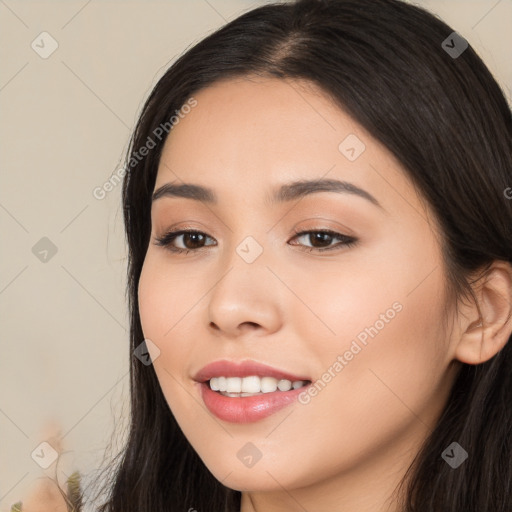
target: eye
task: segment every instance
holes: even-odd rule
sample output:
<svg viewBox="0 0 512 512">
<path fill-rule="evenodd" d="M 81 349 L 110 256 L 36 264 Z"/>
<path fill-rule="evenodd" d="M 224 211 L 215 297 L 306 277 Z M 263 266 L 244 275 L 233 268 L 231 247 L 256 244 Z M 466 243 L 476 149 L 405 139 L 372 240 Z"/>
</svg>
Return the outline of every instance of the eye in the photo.
<svg viewBox="0 0 512 512">
<path fill-rule="evenodd" d="M 322 252 L 339 249 L 343 246 L 350 247 L 356 243 L 358 239 L 330 230 L 321 230 L 299 231 L 295 230 L 295 236 L 291 239 L 303 239 L 303 243 L 309 241 L 312 245 L 292 244 L 290 245 L 302 245 L 303 249 L 309 252 Z M 202 232 L 194 230 L 177 230 L 167 232 L 161 237 L 155 239 L 155 244 L 176 253 L 187 253 L 200 250 L 210 245 L 216 245 L 216 243 L 206 244 L 206 239 L 215 240 Z M 331 244 L 338 239 L 338 243 Z"/>
<path fill-rule="evenodd" d="M 155 243 L 156 245 L 165 247 L 167 249 L 173 252 L 180 253 L 187 253 L 191 251 L 196 251 L 205 247 L 204 242 L 207 238 L 214 240 L 203 232 L 192 230 L 177 230 L 175 231 L 169 231 L 160 238 L 156 238 Z M 182 247 L 178 247 L 172 244 L 176 241 L 181 241 L 177 243 L 182 244 Z M 214 245 L 213 243 L 208 245 Z"/>
<path fill-rule="evenodd" d="M 311 245 L 309 246 L 303 246 L 303 250 L 310 252 L 322 252 L 339 249 L 343 246 L 349 247 L 353 245 L 357 242 L 356 238 L 349 236 L 330 230 L 313 230 L 309 231 L 296 231 L 296 235 L 294 238 L 298 239 L 302 238 L 304 242 L 310 241 Z M 333 245 L 331 243 L 337 239 L 339 242 Z"/>
</svg>

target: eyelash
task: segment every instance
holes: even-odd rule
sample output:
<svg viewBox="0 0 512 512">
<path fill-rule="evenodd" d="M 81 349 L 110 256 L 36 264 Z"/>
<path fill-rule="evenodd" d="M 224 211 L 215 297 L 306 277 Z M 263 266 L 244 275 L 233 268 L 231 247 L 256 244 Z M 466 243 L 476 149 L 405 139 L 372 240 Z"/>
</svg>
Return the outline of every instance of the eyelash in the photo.
<svg viewBox="0 0 512 512">
<path fill-rule="evenodd" d="M 327 229 L 323 230 L 312 230 L 306 231 L 294 230 L 294 238 L 304 235 L 315 234 L 320 233 L 330 235 L 343 241 L 333 247 L 323 248 L 319 248 L 302 246 L 304 251 L 322 253 L 327 251 L 338 250 L 342 247 L 350 247 L 356 244 L 358 240 L 355 238 L 330 230 Z M 201 251 L 203 249 L 208 246 L 193 249 L 187 249 L 177 248 L 171 245 L 171 244 L 177 237 L 187 233 L 204 235 L 211 239 L 203 232 L 195 230 L 177 230 L 173 231 L 169 231 L 159 238 L 155 238 L 155 244 L 161 246 L 174 253 L 185 253 Z"/>
</svg>

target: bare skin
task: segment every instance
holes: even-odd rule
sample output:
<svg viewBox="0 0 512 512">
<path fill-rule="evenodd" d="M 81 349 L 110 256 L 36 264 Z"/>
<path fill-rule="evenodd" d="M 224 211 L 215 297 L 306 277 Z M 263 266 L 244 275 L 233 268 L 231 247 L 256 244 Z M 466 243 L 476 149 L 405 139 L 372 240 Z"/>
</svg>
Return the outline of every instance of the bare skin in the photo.
<svg viewBox="0 0 512 512">
<path fill-rule="evenodd" d="M 446 275 L 435 220 L 396 160 L 382 145 L 317 89 L 303 83 L 254 77 L 221 82 L 194 95 L 198 105 L 174 127 L 164 147 L 154 190 L 167 183 L 192 183 L 213 189 L 219 198 L 216 204 L 180 197 L 161 197 L 152 204 L 152 233 L 139 284 L 139 303 L 143 332 L 161 351 L 153 362 L 163 393 L 182 430 L 213 475 L 226 486 L 242 491 L 242 512 L 325 510 L 349 512 L 397 512 L 393 492 L 426 436 L 434 426 L 444 406 L 461 361 L 476 365 L 492 357 L 506 342 L 510 333 L 511 267 L 499 262 L 479 292 L 484 324 L 474 303 L 462 304 L 457 314 L 447 293 Z M 295 403 L 269 417 L 250 424 L 236 424 L 219 420 L 206 409 L 193 375 L 206 364 L 219 359 L 252 359 L 293 373 L 310 375 L 316 383 L 331 368 L 331 380 L 307 403 Z M 272 204 L 266 199 L 278 186 L 296 180 L 325 179 L 348 181 L 372 195 L 380 205 L 351 193 L 317 192 L 296 200 Z M 182 235 L 171 242 L 175 248 L 189 248 L 190 253 L 174 253 L 154 241 L 171 229 L 193 229 L 205 235 L 202 248 Z M 378 330 L 337 372 L 332 368 L 339 355 L 346 354 L 355 338 L 373 325 Z M 350 247 L 334 236 L 315 246 L 313 236 L 294 234 L 294 227 L 303 231 L 331 230 L 357 239 Z M 235 250 L 250 235 L 264 251 L 253 263 L 247 263 Z M 361 155 L 351 162 L 338 146 L 351 133 L 366 145 Z M 263 456 L 253 467 L 246 467 L 236 455 L 250 441 Z M 313 247 L 336 247 L 328 251 L 307 252 Z"/>
</svg>

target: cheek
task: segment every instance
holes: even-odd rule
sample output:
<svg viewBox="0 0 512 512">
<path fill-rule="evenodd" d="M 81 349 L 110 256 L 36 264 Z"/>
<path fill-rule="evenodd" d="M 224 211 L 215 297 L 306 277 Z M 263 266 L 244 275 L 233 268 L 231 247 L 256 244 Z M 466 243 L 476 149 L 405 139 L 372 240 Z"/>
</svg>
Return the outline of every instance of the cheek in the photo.
<svg viewBox="0 0 512 512">
<path fill-rule="evenodd" d="M 187 272 L 185 280 L 183 271 L 171 269 L 165 257 L 148 252 L 140 277 L 138 291 L 139 311 L 142 329 L 145 339 L 149 339 L 158 347 L 160 354 L 153 362 L 153 366 L 165 397 L 177 420 L 190 417 L 190 397 L 183 389 L 183 384 L 188 385 L 191 381 L 187 370 L 189 363 L 197 357 L 198 333 L 197 311 L 204 293 L 200 285 L 202 281 Z"/>
<path fill-rule="evenodd" d="M 275 432 L 272 437 L 272 444 L 265 439 L 266 452 L 274 451 L 281 454 L 289 450 L 287 461 L 292 460 L 297 451 L 292 440 L 295 433 L 300 440 L 300 455 L 306 459 L 314 461 L 300 477 L 305 482 L 367 463 L 380 453 L 389 452 L 390 446 L 400 446 L 392 459 L 397 463 L 416 447 L 403 439 L 417 440 L 432 428 L 446 400 L 449 389 L 444 379 L 445 371 L 443 359 L 443 334 L 439 320 L 443 312 L 437 291 L 437 283 L 433 283 L 416 296 L 400 297 L 401 308 L 393 309 L 394 315 L 387 323 L 377 323 L 378 314 L 386 311 L 387 301 L 372 298 L 371 305 L 366 304 L 365 317 L 359 316 L 363 326 L 372 329 L 356 328 L 357 323 L 351 318 L 351 334 L 340 336 L 336 345 L 316 337 L 317 346 L 311 360 L 316 358 L 323 373 L 317 377 L 316 396 L 307 396 L 291 417 L 301 427 L 294 429 L 294 425 L 284 423 L 285 428 Z M 277 455 L 274 464 L 285 472 L 288 463 L 283 464 Z M 357 332 L 366 334 L 366 344 L 359 342 Z M 299 436 L 302 430 L 312 433 L 304 439 Z"/>
<path fill-rule="evenodd" d="M 173 399 L 176 395 L 174 387 L 175 379 L 181 380 L 185 378 L 184 368 L 187 361 L 191 356 L 192 339 L 191 335 L 183 335 L 183 326 L 187 325 L 187 311 L 192 311 L 193 298 L 191 289 L 183 286 L 183 278 L 173 276 L 157 259 L 150 256 L 146 257 L 139 281 L 138 296 L 139 312 L 142 329 L 145 339 L 150 339 L 159 349 L 159 356 L 153 360 L 153 365 L 163 391 L 171 407 Z M 181 338 L 189 343 L 180 343 Z"/>
<path fill-rule="evenodd" d="M 359 272 L 348 273 L 343 280 L 339 280 L 337 287 L 331 284 L 331 295 L 336 294 L 337 311 L 331 308 L 331 318 L 335 329 L 338 333 L 336 347 L 331 349 L 328 344 L 323 344 L 324 352 L 330 359 L 321 358 L 325 364 L 332 364 L 338 355 L 343 355 L 347 362 L 342 371 L 346 385 L 362 389 L 366 402 L 373 402 L 378 409 L 379 400 L 387 400 L 395 403 L 398 408 L 407 411 L 406 403 L 412 408 L 422 409 L 440 384 L 446 371 L 449 344 L 443 325 L 446 301 L 443 268 L 437 246 L 416 240 L 401 241 L 396 239 L 376 256 L 372 253 L 363 264 L 361 258 L 354 265 L 361 264 Z M 379 388 L 367 394 L 364 389 L 372 387 L 373 380 Z M 347 398 L 357 410 L 360 400 Z"/>
<path fill-rule="evenodd" d="M 165 256 L 155 255 L 149 251 L 143 266 L 139 282 L 138 295 L 139 312 L 144 335 L 150 339 L 161 340 L 165 344 L 178 331 L 182 332 L 185 326 L 192 324 L 188 319 L 204 293 L 200 285 L 201 281 L 193 276 L 192 272 L 187 270 L 186 275 L 179 268 L 173 269 L 166 260 Z M 164 345 L 161 349 L 166 349 Z"/>
<path fill-rule="evenodd" d="M 415 271 L 397 259 L 390 262 L 368 256 L 366 260 L 359 255 L 347 258 L 341 263 L 335 262 L 329 267 L 324 263 L 324 269 L 319 265 L 297 269 L 286 269 L 279 273 L 283 281 L 289 284 L 296 299 L 290 295 L 283 309 L 289 312 L 290 326 L 297 334 L 296 339 L 309 342 L 312 349 L 321 357 L 323 353 L 330 357 L 333 349 L 336 354 L 350 348 L 350 342 L 357 338 L 363 344 L 388 327 L 399 316 L 403 316 L 402 311 L 409 300 L 408 293 L 423 270 L 418 268 L 412 279 L 409 274 Z M 417 313 L 418 319 L 422 320 L 430 306 L 431 298 L 424 295 L 421 300 L 426 301 Z"/>
<path fill-rule="evenodd" d="M 424 434 L 433 425 L 447 398 L 449 383 L 446 376 L 449 343 L 442 322 L 445 315 L 444 277 L 437 253 L 411 254 L 414 250 L 403 247 L 386 260 L 380 258 L 372 263 L 369 258 L 358 272 L 351 272 L 349 261 L 343 271 L 326 279 L 318 279 L 316 287 L 312 277 L 300 292 L 311 301 L 315 294 L 319 300 L 315 304 L 320 317 L 337 334 L 324 336 L 325 328 L 311 315 L 295 316 L 303 340 L 309 341 L 309 359 L 318 362 L 319 380 L 315 396 L 304 396 L 304 409 L 308 411 L 308 430 L 321 433 L 325 442 L 309 448 L 321 459 L 332 464 L 355 464 L 380 447 L 384 447 L 407 429 L 417 429 Z M 339 440 L 340 433 L 351 442 L 345 443 Z"/>
<path fill-rule="evenodd" d="M 436 416 L 446 399 L 447 386 L 445 380 L 449 342 L 443 329 L 444 305 L 442 274 L 440 268 L 414 292 L 405 292 L 403 280 L 390 295 L 391 287 L 383 292 L 378 289 L 359 291 L 363 295 L 368 292 L 366 301 L 364 296 L 354 300 L 352 313 L 347 323 L 350 327 L 340 336 L 336 348 L 323 344 L 322 362 L 327 370 L 341 357 L 341 363 L 334 368 L 336 376 L 316 397 L 318 407 L 327 409 L 330 403 L 337 403 L 330 424 L 334 431 L 341 426 L 346 434 L 354 440 L 366 440 L 366 450 L 373 443 L 389 442 L 391 436 L 415 423 L 421 429 L 426 429 L 426 425 L 432 426 Z"/>
</svg>

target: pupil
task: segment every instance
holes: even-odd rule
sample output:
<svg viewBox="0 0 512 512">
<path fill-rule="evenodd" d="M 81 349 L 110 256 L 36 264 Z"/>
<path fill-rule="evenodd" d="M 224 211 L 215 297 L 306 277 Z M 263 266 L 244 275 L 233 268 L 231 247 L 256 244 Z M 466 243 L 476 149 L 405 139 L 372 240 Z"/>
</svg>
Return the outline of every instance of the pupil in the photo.
<svg viewBox="0 0 512 512">
<path fill-rule="evenodd" d="M 184 239 L 185 245 L 190 248 L 193 248 L 201 247 L 201 241 L 203 241 L 203 235 L 199 233 L 184 233 Z M 331 241 L 332 236 L 328 233 L 319 233 L 321 232 L 310 235 L 310 240 L 312 236 L 312 245 L 315 247 L 321 247 L 325 245 L 329 245 Z M 192 241 L 192 247 L 190 245 L 187 241 Z"/>
<path fill-rule="evenodd" d="M 322 247 L 322 241 L 327 243 L 328 246 L 330 242 L 331 235 L 327 233 L 314 233 L 313 236 L 313 241 L 312 245 L 317 248 L 316 242 L 320 242 L 320 247 Z"/>
<path fill-rule="evenodd" d="M 201 245 L 196 243 L 198 238 L 199 239 L 203 238 L 203 235 L 198 233 L 185 233 L 184 238 L 184 242 L 186 247 L 192 248 L 201 247 Z M 193 241 L 192 243 L 192 247 L 189 247 L 189 244 L 187 244 L 187 240 L 193 239 L 195 238 L 196 239 L 194 243 Z"/>
</svg>

